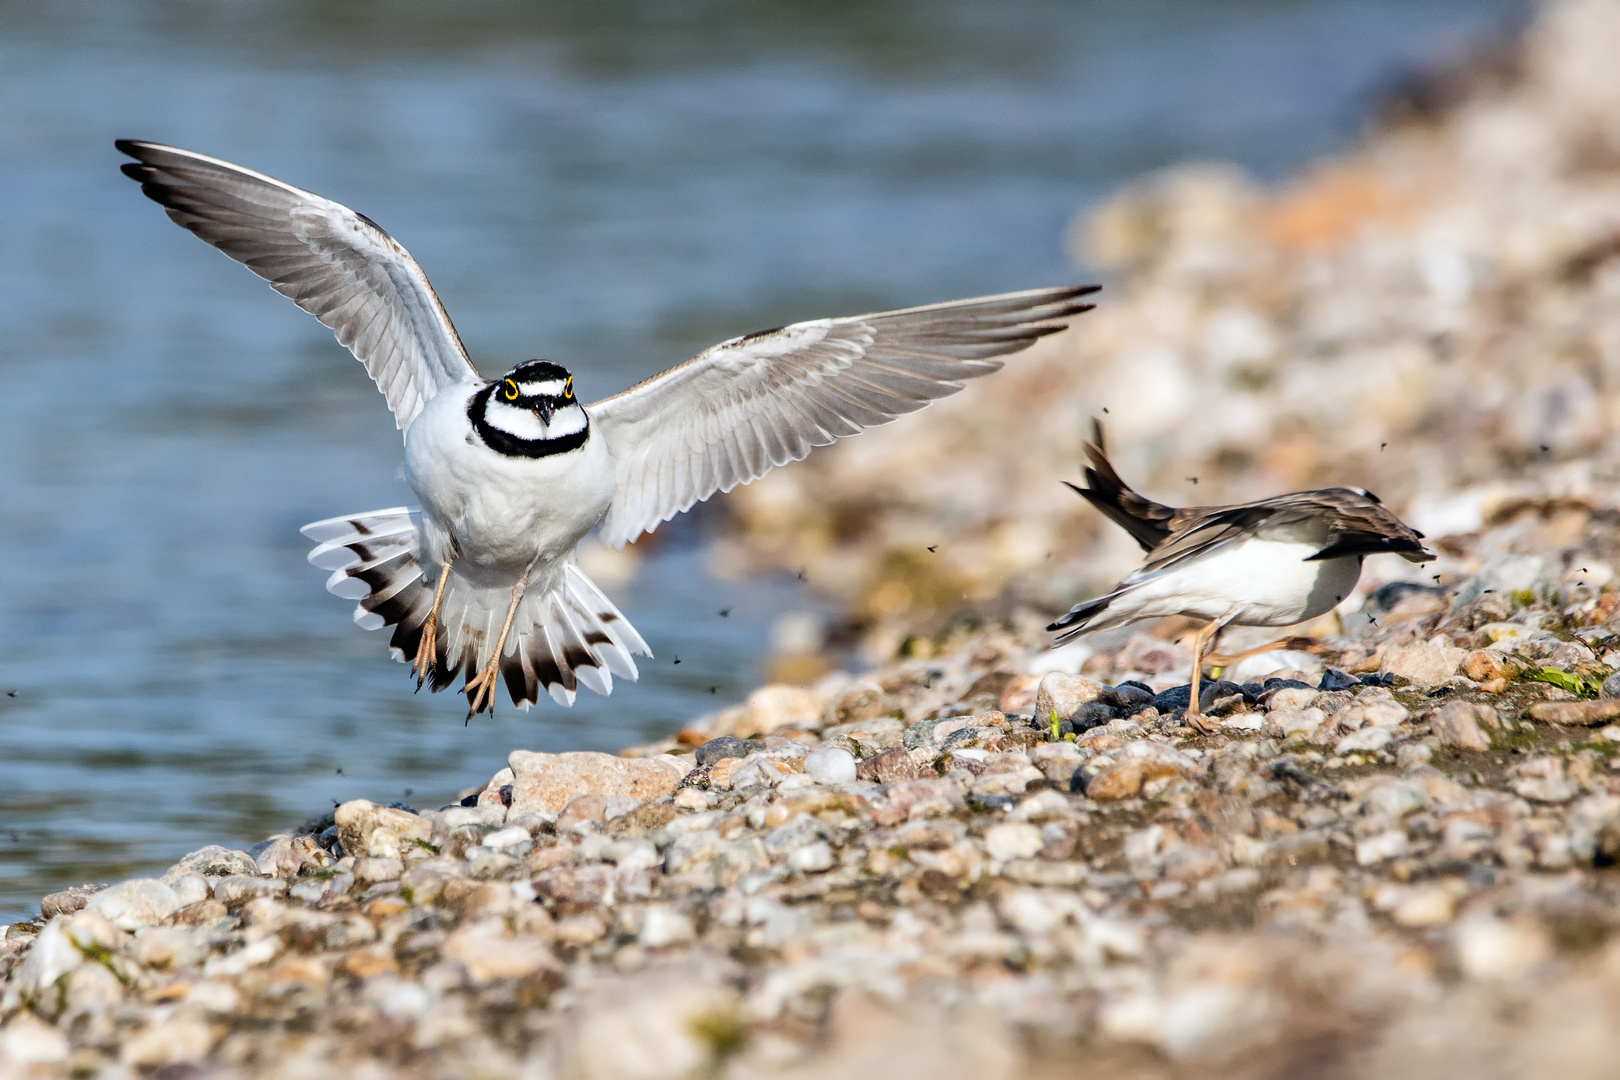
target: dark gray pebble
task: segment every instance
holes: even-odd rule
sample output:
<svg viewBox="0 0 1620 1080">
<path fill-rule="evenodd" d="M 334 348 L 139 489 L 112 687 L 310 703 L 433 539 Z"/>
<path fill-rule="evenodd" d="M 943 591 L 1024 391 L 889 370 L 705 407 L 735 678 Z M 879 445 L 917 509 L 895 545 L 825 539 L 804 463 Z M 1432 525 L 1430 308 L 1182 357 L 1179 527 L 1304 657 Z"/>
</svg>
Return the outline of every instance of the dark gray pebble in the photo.
<svg viewBox="0 0 1620 1080">
<path fill-rule="evenodd" d="M 750 746 L 744 741 L 731 736 L 720 736 L 704 743 L 695 750 L 695 758 L 698 765 L 712 765 L 725 758 L 745 758 L 750 752 Z"/>
</svg>

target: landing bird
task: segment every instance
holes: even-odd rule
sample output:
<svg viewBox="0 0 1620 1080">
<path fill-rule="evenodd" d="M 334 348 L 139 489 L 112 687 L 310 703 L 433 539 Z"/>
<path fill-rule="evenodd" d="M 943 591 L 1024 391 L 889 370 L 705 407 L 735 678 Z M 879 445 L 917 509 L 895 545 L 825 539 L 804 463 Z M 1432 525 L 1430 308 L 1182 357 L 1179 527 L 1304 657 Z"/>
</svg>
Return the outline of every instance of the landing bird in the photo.
<svg viewBox="0 0 1620 1080">
<path fill-rule="evenodd" d="M 612 397 L 582 405 L 569 370 L 548 360 L 526 360 L 493 382 L 480 377 L 427 278 L 405 249 L 371 220 L 337 203 L 229 162 L 155 143 L 120 139 L 116 148 L 137 160 L 121 167 L 177 223 L 246 266 L 334 331 L 378 384 L 404 437 L 405 478 L 420 504 L 312 522 L 301 531 L 317 544 L 308 559 L 330 573 L 328 590 L 359 602 L 354 621 L 368 630 L 392 626 L 391 653 L 437 692 L 462 677 L 471 715 L 493 707 L 500 677 L 520 709 L 536 702 L 541 686 L 561 705 L 572 705 L 578 684 L 608 695 L 612 677 L 637 678 L 633 654 L 652 656 L 641 636 L 576 565 L 578 543 L 594 528 L 618 547 L 692 506 L 836 440 L 916 410 L 1003 366 L 993 358 L 1019 352 L 1093 306 L 1079 301 L 1097 286 L 1047 288 L 860 316 L 814 320 L 734 338 Z"/>
<path fill-rule="evenodd" d="M 1203 732 L 1214 730 L 1199 716 L 1199 691 L 1205 652 L 1226 625 L 1278 627 L 1301 623 L 1331 610 L 1355 588 L 1365 556 L 1388 552 L 1418 564 L 1436 557 L 1419 543 L 1423 536 L 1390 513 L 1371 492 L 1357 488 L 1333 488 L 1294 493 L 1246 504 L 1176 509 L 1151 501 L 1125 485 L 1107 459 L 1101 424 L 1093 421 L 1093 442 L 1085 444 L 1087 488 L 1066 484 L 1131 535 L 1148 554 L 1147 561 L 1108 594 L 1080 604 L 1046 628 L 1059 634 L 1054 647 L 1086 632 L 1122 626 L 1140 620 L 1182 615 L 1207 622 L 1195 635 L 1188 722 Z"/>
</svg>

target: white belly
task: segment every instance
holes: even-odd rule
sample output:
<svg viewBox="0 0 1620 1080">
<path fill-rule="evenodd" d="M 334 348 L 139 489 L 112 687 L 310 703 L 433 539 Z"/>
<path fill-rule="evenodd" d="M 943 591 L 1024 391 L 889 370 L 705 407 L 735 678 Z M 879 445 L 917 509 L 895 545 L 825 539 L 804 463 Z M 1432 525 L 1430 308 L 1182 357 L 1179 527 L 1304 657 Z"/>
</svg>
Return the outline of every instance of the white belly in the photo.
<svg viewBox="0 0 1620 1080">
<path fill-rule="evenodd" d="M 1305 562 L 1317 550 L 1316 546 L 1258 540 L 1226 545 L 1211 554 L 1144 581 L 1110 605 L 1109 614 L 1127 615 L 1132 619 L 1180 614 L 1206 620 L 1225 619 L 1237 625 L 1284 626 L 1306 621 L 1329 611 L 1351 593 L 1360 577 L 1360 557 Z"/>
<path fill-rule="evenodd" d="M 535 571 L 533 584 L 544 582 L 606 513 L 614 490 L 614 466 L 602 439 L 591 437 L 577 450 L 536 459 L 508 457 L 491 450 L 473 432 L 467 418 L 467 404 L 477 387 L 461 386 L 446 389 L 429 402 L 407 430 L 405 441 L 405 477 L 424 510 L 424 538 L 429 559 L 440 565 L 453 556 L 457 572 L 480 586 L 511 585 L 531 565 Z"/>
</svg>

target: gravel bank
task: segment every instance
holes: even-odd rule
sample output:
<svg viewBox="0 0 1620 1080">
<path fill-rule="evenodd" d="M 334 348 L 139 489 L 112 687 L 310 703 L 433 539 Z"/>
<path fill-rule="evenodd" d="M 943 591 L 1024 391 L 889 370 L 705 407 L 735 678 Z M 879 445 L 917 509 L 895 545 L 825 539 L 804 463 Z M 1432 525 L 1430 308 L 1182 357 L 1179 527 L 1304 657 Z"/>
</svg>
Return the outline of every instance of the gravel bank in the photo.
<svg viewBox="0 0 1620 1080">
<path fill-rule="evenodd" d="M 1544 557 L 1501 555 L 1449 586 L 1387 586 L 1302 651 L 1256 655 L 1205 686 L 1222 732 L 1204 738 L 1183 725 L 1185 649 L 1166 638 L 1134 633 L 1051 653 L 1036 626 L 960 628 L 928 659 L 908 659 L 806 688 L 778 685 L 626 756 L 521 752 L 461 805 L 421 811 L 356 800 L 248 852 L 209 847 L 184 858 L 163 877 L 47 896 L 39 919 L 7 929 L 0 952 L 0 1076 L 300 1076 L 845 1077 L 876 1068 L 930 1078 L 1072 1074 L 1078 1061 L 1108 1077 L 1353 1077 L 1606 1075 L 1613 1059 L 1613 996 L 1619 993 L 1620 721 L 1620 595 L 1579 581 L 1620 557 L 1612 511 L 1589 516 L 1585 570 L 1559 574 Z"/>
</svg>

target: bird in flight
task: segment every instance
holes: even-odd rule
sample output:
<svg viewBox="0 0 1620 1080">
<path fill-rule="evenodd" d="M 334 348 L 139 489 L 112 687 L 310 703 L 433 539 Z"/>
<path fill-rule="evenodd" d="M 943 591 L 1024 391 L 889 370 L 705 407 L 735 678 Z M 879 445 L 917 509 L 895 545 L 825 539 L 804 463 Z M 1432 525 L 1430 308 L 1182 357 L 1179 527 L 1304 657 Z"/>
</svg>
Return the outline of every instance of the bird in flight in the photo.
<svg viewBox="0 0 1620 1080">
<path fill-rule="evenodd" d="M 572 705 L 579 684 L 606 695 L 614 677 L 636 679 L 635 655 L 652 655 L 639 633 L 576 564 L 576 546 L 592 529 L 618 547 L 696 504 L 837 440 L 912 412 L 1003 366 L 997 357 L 1019 352 L 1093 306 L 1083 300 L 1096 286 L 1046 288 L 859 316 L 817 319 L 734 338 L 620 393 L 588 404 L 576 395 L 573 373 L 553 361 L 528 359 L 493 381 L 480 376 L 424 273 L 403 246 L 370 219 L 338 203 L 229 162 L 157 143 L 119 139 L 116 148 L 135 159 L 122 169 L 180 225 L 244 265 L 325 324 L 365 367 L 384 395 L 404 438 L 405 477 L 420 505 L 342 516 L 306 525 L 313 565 L 331 571 L 328 590 L 359 602 L 354 621 L 368 630 L 392 626 L 391 652 L 436 692 L 462 678 L 470 716 L 493 707 L 502 678 L 514 704 L 526 709 L 544 690 L 561 705 Z"/>
<path fill-rule="evenodd" d="M 1058 634 L 1054 647 L 1082 633 L 1118 627 L 1140 620 L 1183 614 L 1206 622 L 1195 636 L 1187 723 L 1204 732 L 1212 730 L 1201 717 L 1199 695 L 1204 655 L 1226 625 L 1281 627 L 1304 622 L 1331 610 L 1355 589 L 1366 555 L 1391 552 L 1417 564 L 1436 558 L 1420 543 L 1423 535 L 1400 521 L 1370 492 L 1357 488 L 1333 488 L 1293 493 L 1241 505 L 1175 508 L 1148 500 L 1125 484 L 1107 459 L 1102 426 L 1094 420 L 1092 442 L 1086 444 L 1085 488 L 1067 485 L 1132 535 L 1147 554 L 1146 562 L 1105 595 L 1079 604 L 1046 628 Z"/>
</svg>

